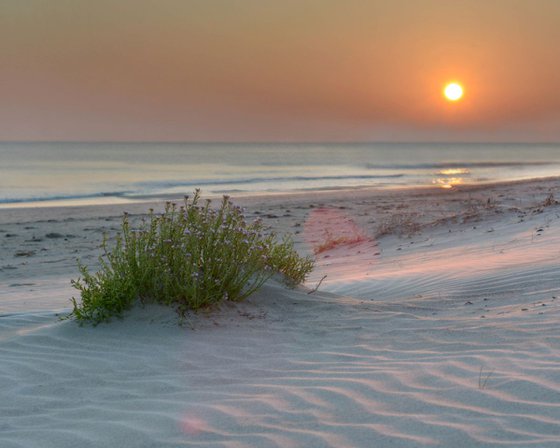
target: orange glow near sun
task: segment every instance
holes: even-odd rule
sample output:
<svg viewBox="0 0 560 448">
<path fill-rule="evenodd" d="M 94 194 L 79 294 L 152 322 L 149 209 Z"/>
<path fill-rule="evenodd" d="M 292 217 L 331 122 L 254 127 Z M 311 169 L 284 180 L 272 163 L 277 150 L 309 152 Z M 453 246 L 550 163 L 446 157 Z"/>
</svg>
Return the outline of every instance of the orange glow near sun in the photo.
<svg viewBox="0 0 560 448">
<path fill-rule="evenodd" d="M 463 88 L 460 84 L 456 82 L 453 82 L 446 85 L 443 91 L 443 93 L 446 99 L 453 102 L 458 101 L 463 97 Z"/>
</svg>

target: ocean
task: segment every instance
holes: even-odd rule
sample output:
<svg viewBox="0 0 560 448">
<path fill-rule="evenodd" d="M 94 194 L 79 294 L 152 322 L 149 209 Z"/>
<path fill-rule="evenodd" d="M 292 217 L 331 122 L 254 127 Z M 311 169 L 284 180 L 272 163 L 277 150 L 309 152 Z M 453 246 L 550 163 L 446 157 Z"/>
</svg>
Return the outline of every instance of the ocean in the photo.
<svg viewBox="0 0 560 448">
<path fill-rule="evenodd" d="M 0 143 L 0 207 L 35 206 L 59 204 L 116 203 L 163 196 L 188 194 L 198 187 L 208 196 L 228 193 L 247 194 L 340 188 L 368 187 L 389 188 L 436 185 L 446 189 L 461 184 L 474 184 L 554 176 L 560 175 L 560 144 L 502 144 L 384 143 L 272 144 L 134 143 L 66 143 Z"/>
</svg>

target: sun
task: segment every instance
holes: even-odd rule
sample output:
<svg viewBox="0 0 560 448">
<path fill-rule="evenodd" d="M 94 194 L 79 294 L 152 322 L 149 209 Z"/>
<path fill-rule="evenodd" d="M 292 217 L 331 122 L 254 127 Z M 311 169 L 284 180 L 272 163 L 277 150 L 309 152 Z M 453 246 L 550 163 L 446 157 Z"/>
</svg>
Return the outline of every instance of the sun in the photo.
<svg viewBox="0 0 560 448">
<path fill-rule="evenodd" d="M 460 100 L 463 96 L 463 88 L 459 83 L 453 82 L 446 85 L 443 91 L 443 93 L 446 99 L 450 101 L 456 101 Z"/>
</svg>

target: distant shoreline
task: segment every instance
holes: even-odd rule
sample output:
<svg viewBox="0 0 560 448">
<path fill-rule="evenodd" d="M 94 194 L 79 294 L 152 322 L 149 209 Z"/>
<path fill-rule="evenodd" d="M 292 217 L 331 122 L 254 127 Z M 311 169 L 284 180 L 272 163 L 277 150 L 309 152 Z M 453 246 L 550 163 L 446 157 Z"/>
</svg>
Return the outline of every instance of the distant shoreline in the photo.
<svg viewBox="0 0 560 448">
<path fill-rule="evenodd" d="M 125 196 L 97 195 L 93 197 L 77 198 L 50 199 L 30 201 L 0 202 L 0 223 L 3 211 L 34 209 L 64 208 L 73 207 L 120 207 L 124 208 L 131 207 L 135 208 L 144 204 L 155 204 L 167 201 L 182 201 L 184 195 L 191 195 L 197 187 L 192 190 L 185 190 L 185 194 L 162 194 Z M 307 195 L 322 195 L 334 192 L 376 192 L 432 190 L 446 190 L 441 185 L 394 185 L 382 186 L 360 185 L 350 187 L 346 186 L 338 186 L 303 189 L 258 192 L 252 191 L 230 191 L 208 192 L 203 188 L 199 188 L 204 196 L 210 198 L 219 198 L 226 195 L 236 198 L 245 199 L 269 197 L 283 197 Z M 545 182 L 560 179 L 560 176 L 546 176 L 548 177 L 527 178 L 510 180 L 467 183 L 450 187 L 449 190 L 482 189 L 497 186 L 524 183 L 534 183 Z"/>
</svg>

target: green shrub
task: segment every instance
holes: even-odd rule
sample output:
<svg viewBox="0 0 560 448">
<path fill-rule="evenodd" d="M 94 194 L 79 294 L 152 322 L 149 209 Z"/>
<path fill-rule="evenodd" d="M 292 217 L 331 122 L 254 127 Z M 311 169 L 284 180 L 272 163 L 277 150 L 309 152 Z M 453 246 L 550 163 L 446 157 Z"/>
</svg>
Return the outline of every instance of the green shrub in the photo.
<svg viewBox="0 0 560 448">
<path fill-rule="evenodd" d="M 178 208 L 175 204 L 167 203 L 164 214 L 158 215 L 152 209 L 136 230 L 132 228 L 127 213 L 123 216 L 122 229 L 113 247 L 109 247 L 108 240 L 104 238 L 102 247 L 104 252 L 100 259 L 101 269 L 92 275 L 85 266 L 79 264 L 81 278 L 72 281 L 72 285 L 81 292 L 81 302 L 72 297 L 73 307 L 72 316 L 81 322 L 97 323 L 108 320 L 113 316 L 120 316 L 138 299 L 151 300 L 176 307 L 180 313 L 214 305 L 224 300 L 240 301 L 254 292 L 273 275 L 280 273 L 288 285 L 295 285 L 303 282 L 313 267 L 313 259 L 300 257 L 294 249 L 292 241 L 285 237 L 280 243 L 274 234 L 265 235 L 261 220 L 247 223 L 239 207 L 233 206 L 226 195 L 217 211 L 210 206 L 211 201 L 207 200 L 205 205 L 199 205 L 200 197 L 198 189 L 190 202 L 186 196 L 184 206 Z"/>
</svg>

